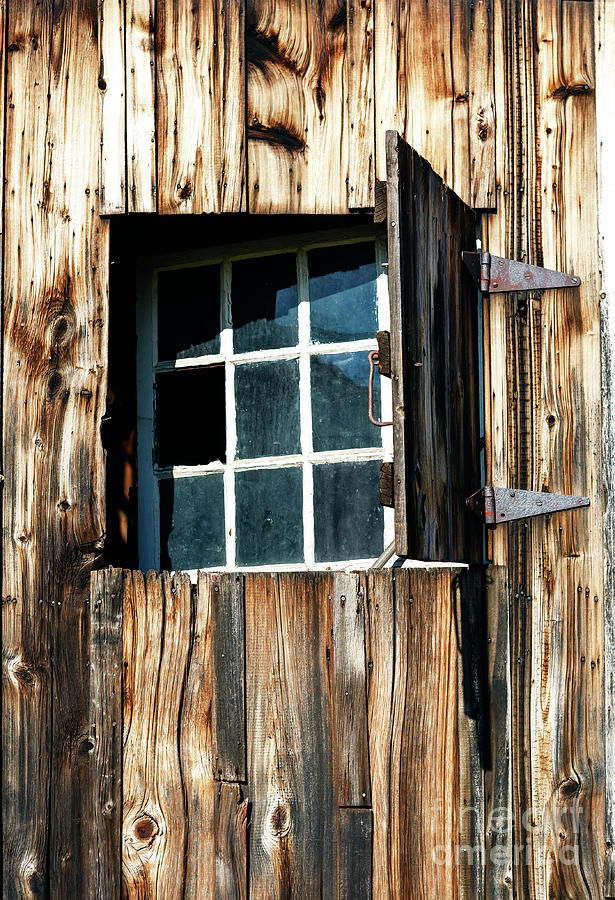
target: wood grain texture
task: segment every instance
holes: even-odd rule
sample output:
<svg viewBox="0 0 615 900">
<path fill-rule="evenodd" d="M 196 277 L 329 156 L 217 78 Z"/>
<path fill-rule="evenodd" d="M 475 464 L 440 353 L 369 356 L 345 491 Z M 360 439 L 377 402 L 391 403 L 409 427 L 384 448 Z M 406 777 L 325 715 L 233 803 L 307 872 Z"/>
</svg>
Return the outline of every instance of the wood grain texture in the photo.
<svg viewBox="0 0 615 900">
<path fill-rule="evenodd" d="M 349 155 L 347 73 L 347 25 L 346 4 L 340 0 L 306 0 L 302 4 L 290 0 L 247 0 L 247 118 L 249 189 L 249 208 L 251 213 L 345 213 L 348 208 Z M 353 76 L 353 114 L 369 101 L 368 85 Z M 355 52 L 368 38 L 365 33 L 367 12 L 362 9 L 357 23 L 362 21 L 363 35 L 358 24 L 353 36 Z M 357 143 L 357 153 L 366 153 L 365 142 Z M 359 48 L 363 57 L 368 48 Z M 355 192 L 359 183 L 355 172 Z"/>
<path fill-rule="evenodd" d="M 99 183 L 98 10 L 95 2 L 58 5 L 11 4 L 7 35 L 6 73 L 5 220 L 15 224 L 4 234 L 3 375 L 3 444 L 5 485 L 3 503 L 3 646 L 6 679 L 3 693 L 4 879 L 8 896 L 40 896 L 49 884 L 52 896 L 79 896 L 83 871 L 90 854 L 88 829 L 80 826 L 91 805 L 91 758 L 82 748 L 89 731 L 90 693 L 87 599 L 90 567 L 104 535 L 104 459 L 98 430 L 106 396 L 107 292 L 107 225 L 98 218 L 96 191 Z"/>
<path fill-rule="evenodd" d="M 245 576 L 248 767 L 248 778 L 252 803 L 249 890 L 250 898 L 281 898 L 297 895 L 337 898 L 337 871 L 338 821 L 332 762 L 333 661 L 332 644 L 332 575 L 307 576 L 251 574 Z"/>
<path fill-rule="evenodd" d="M 123 793 L 123 851 L 124 897 L 179 897 L 188 885 L 200 891 L 212 880 L 214 871 L 213 810 L 214 797 L 211 752 L 210 684 L 203 658 L 209 640 L 207 594 L 201 588 L 195 610 L 189 576 L 180 575 L 173 578 L 151 572 L 144 579 L 141 573 L 126 573 L 124 581 L 124 770 Z M 193 810 L 196 814 L 194 823 L 189 817 Z M 195 826 L 203 829 L 194 835 Z"/>
<path fill-rule="evenodd" d="M 515 897 L 598 896 L 602 890 L 604 775 L 604 752 L 601 739 L 603 670 L 601 514 L 598 267 L 596 225 L 593 5 L 581 2 L 495 3 L 496 114 L 499 134 L 497 160 L 498 214 L 488 222 L 489 251 L 581 275 L 581 289 L 499 299 L 490 309 L 489 334 L 491 466 L 493 483 L 591 496 L 592 507 L 580 514 L 565 513 L 510 529 L 492 540 L 492 559 L 509 567 L 511 596 L 512 810 L 515 819 L 514 844 L 523 847 L 513 874 Z M 531 831 L 523 826 L 522 814 L 530 808 Z"/>
<path fill-rule="evenodd" d="M 374 13 L 372 0 L 349 0 L 347 7 L 347 68 L 349 117 L 348 122 L 349 158 L 348 207 L 354 209 L 374 207 L 375 151 L 374 55 Z"/>
<path fill-rule="evenodd" d="M 596 65 L 596 112 L 599 177 L 598 181 L 600 266 L 602 279 L 600 295 L 601 305 L 602 409 L 602 481 L 605 488 L 604 547 L 605 579 L 604 589 L 605 628 L 604 669 L 605 694 L 604 713 L 605 717 L 606 845 L 605 880 L 604 893 L 607 898 L 615 898 L 615 601 L 615 497 L 611 488 L 615 480 L 615 408 L 612 396 L 612 386 L 615 382 L 615 269 L 612 262 L 615 257 L 615 235 L 612 212 L 615 207 L 615 168 L 612 164 L 615 142 L 612 128 L 608 126 L 610 108 L 615 94 L 615 57 L 611 51 L 615 41 L 615 5 L 605 0 L 599 0 L 594 6 Z"/>
<path fill-rule="evenodd" d="M 157 207 L 156 134 L 156 63 L 155 40 L 155 0 L 126 0 L 126 41 L 125 45 L 126 69 L 126 141 L 128 196 L 128 212 L 155 212 Z"/>
<path fill-rule="evenodd" d="M 512 815 L 511 716 L 511 681 L 510 606 L 507 572 L 505 567 L 488 567 L 486 579 L 488 678 L 490 717 L 490 765 L 485 772 L 485 791 L 486 894 L 489 900 L 509 900 L 513 895 L 513 871 L 514 859 Z"/>
<path fill-rule="evenodd" d="M 199 4 L 169 3 L 158 0 L 156 26 L 157 118 L 156 122 L 157 150 L 158 213 L 240 212 L 245 208 L 245 128 L 244 3 L 238 0 L 232 4 L 217 0 Z"/>
<path fill-rule="evenodd" d="M 338 789 L 338 801 L 340 806 L 369 807 L 371 803 L 367 716 L 365 638 L 365 580 L 357 574 L 341 574 L 336 575 L 333 600 L 335 744 L 336 774 Z"/>
<path fill-rule="evenodd" d="M 88 842 L 90 853 L 83 872 L 84 883 L 83 895 L 98 900 L 112 900 L 121 896 L 122 769 L 122 596 L 123 578 L 121 570 L 108 569 L 92 573 L 90 585 L 90 658 L 91 682 L 89 752 L 92 758 L 91 772 L 92 808 L 91 815 L 84 820 L 83 827 L 90 830 Z"/>
<path fill-rule="evenodd" d="M 99 26 L 100 68 L 98 80 L 101 107 L 100 118 L 100 172 L 99 205 L 101 214 L 125 213 L 126 209 L 126 113 L 125 30 L 125 0 L 102 0 L 99 4 Z"/>
<path fill-rule="evenodd" d="M 384 180 L 386 169 L 385 133 L 388 129 L 396 130 L 434 169 L 451 188 L 470 206 L 493 206 L 493 188 L 495 177 L 495 139 L 493 66 L 490 52 L 492 37 L 491 6 L 489 0 L 469 4 L 436 0 L 417 3 L 376 3 L 375 10 L 376 177 Z"/>
<path fill-rule="evenodd" d="M 247 872 L 247 852 L 248 800 L 244 799 L 241 785 L 221 782 L 216 785 L 215 823 L 215 842 L 216 848 L 215 871 L 215 900 L 245 900 L 248 895 Z"/>
<path fill-rule="evenodd" d="M 391 317 L 391 367 L 393 383 L 393 434 L 395 465 L 395 537 L 397 554 L 423 560 L 479 562 L 482 558 L 481 532 L 471 521 L 464 502 L 480 479 L 479 456 L 479 430 L 477 293 L 466 273 L 461 271 L 461 250 L 475 246 L 475 220 L 473 212 L 446 188 L 427 163 L 392 131 L 387 136 L 388 198 L 387 218 L 389 290 Z"/>
<path fill-rule="evenodd" d="M 370 809 L 346 808 L 339 811 L 340 850 L 339 871 L 339 898 L 346 900 L 369 900 L 373 897 L 372 890 L 373 815 Z"/>
<path fill-rule="evenodd" d="M 234 574 L 211 577 L 212 605 L 212 658 L 215 762 L 216 777 L 221 780 L 246 781 L 245 670 L 245 646 L 243 576 Z"/>
<path fill-rule="evenodd" d="M 458 668 L 455 603 L 451 580 L 456 570 L 448 569 L 395 570 L 393 584 L 390 573 L 369 574 L 368 712 L 374 824 L 373 896 L 378 898 L 447 896 L 459 900 L 459 884 L 456 862 L 459 842 L 459 763 L 457 690 Z"/>
</svg>

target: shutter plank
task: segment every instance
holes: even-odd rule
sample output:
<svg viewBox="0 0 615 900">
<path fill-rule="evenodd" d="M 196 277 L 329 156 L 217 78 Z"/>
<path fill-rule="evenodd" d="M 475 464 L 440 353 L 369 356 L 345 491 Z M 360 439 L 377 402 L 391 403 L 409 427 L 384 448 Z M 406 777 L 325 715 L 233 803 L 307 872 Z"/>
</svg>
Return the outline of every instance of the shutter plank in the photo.
<svg viewBox="0 0 615 900">
<path fill-rule="evenodd" d="M 423 560 L 477 562 L 481 560 L 481 530 L 468 520 L 464 500 L 480 481 L 477 305 L 478 293 L 461 268 L 461 250 L 475 248 L 475 213 L 444 185 L 427 163 L 394 132 L 387 133 L 387 226 L 389 257 L 389 290 L 391 310 L 391 370 L 393 381 L 393 432 L 395 467 L 394 490 L 396 553 Z"/>
</svg>

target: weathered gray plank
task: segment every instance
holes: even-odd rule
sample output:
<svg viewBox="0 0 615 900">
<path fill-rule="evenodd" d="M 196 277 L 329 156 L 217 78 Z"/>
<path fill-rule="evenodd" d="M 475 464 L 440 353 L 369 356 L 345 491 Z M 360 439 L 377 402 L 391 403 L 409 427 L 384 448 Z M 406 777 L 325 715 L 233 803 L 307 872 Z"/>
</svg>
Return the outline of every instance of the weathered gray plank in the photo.
<svg viewBox="0 0 615 900">
<path fill-rule="evenodd" d="M 236 574 L 211 576 L 212 620 L 212 657 L 215 764 L 216 779 L 229 781 L 246 781 L 245 649 L 243 576 Z"/>
<path fill-rule="evenodd" d="M 122 767 L 122 600 L 123 572 L 118 569 L 108 569 L 92 573 L 90 585 L 90 717 L 91 729 L 89 737 L 91 761 L 90 770 L 92 801 L 92 814 L 82 823 L 90 853 L 83 872 L 84 883 L 83 895 L 94 900 L 118 900 L 121 895 Z"/>
<path fill-rule="evenodd" d="M 124 32 L 125 0 L 99 0 L 99 60 L 100 66 L 98 82 L 101 107 L 100 158 L 100 178 L 99 201 L 101 214 L 125 213 L 126 209 L 126 105 L 125 36 Z"/>
<path fill-rule="evenodd" d="M 221 782 L 216 785 L 215 822 L 215 900 L 244 900 L 248 896 L 247 873 L 247 848 L 248 802 L 243 796 L 241 785 Z"/>
<path fill-rule="evenodd" d="M 372 811 L 367 809 L 343 808 L 339 812 L 340 849 L 339 872 L 339 900 L 372 900 L 372 873 L 373 821 Z"/>
<path fill-rule="evenodd" d="M 335 747 L 336 773 L 339 806 L 369 807 L 371 803 L 367 717 L 365 639 L 365 584 L 360 575 L 339 573 L 335 577 L 333 601 L 334 655 Z"/>
<path fill-rule="evenodd" d="M 252 804 L 249 891 L 250 898 L 281 898 L 293 896 L 337 898 L 338 816 L 332 765 L 332 625 L 333 575 L 292 575 L 249 574 L 245 576 L 248 768 Z"/>
</svg>

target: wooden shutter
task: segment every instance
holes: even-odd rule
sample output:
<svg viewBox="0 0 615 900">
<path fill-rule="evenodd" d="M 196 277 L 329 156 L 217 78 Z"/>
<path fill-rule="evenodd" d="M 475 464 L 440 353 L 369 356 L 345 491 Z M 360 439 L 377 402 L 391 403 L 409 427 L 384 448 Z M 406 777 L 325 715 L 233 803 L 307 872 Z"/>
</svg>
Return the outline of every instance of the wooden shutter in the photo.
<svg viewBox="0 0 615 900">
<path fill-rule="evenodd" d="M 475 562 L 482 560 L 482 531 L 465 507 L 465 498 L 480 486 L 480 457 L 478 295 L 475 284 L 462 267 L 461 250 L 476 250 L 476 215 L 394 131 L 386 133 L 387 168 L 387 214 L 389 291 L 391 308 L 391 370 L 393 393 L 395 542 L 397 554 L 421 560 Z"/>
</svg>

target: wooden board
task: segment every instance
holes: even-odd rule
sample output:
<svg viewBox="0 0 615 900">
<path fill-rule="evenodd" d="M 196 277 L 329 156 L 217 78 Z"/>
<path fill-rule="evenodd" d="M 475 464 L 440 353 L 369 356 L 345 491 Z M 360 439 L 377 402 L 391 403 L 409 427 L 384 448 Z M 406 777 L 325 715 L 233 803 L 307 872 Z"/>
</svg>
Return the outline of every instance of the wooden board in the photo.
<svg viewBox="0 0 615 900">
<path fill-rule="evenodd" d="M 126 209 L 126 112 L 125 29 L 125 0 L 101 0 L 99 7 L 100 70 L 98 80 L 101 107 L 100 156 L 100 177 L 99 200 L 101 214 L 125 213 Z"/>
<path fill-rule="evenodd" d="M 243 599 L 243 576 L 235 574 L 211 576 L 210 587 L 212 602 L 212 640 L 213 704 L 215 763 L 216 778 L 228 781 L 246 781 L 245 666 L 244 604 Z"/>
<path fill-rule="evenodd" d="M 346 4 L 340 0 L 307 0 L 303 5 L 286 0 L 247 0 L 247 120 L 249 191 L 249 208 L 251 213 L 345 213 L 348 208 L 349 153 L 348 148 L 348 113 L 346 81 L 347 32 Z M 353 30 L 353 55 L 359 52 L 363 60 L 368 52 L 369 3 L 362 8 L 357 2 Z M 369 87 L 363 73 L 352 75 L 353 117 L 369 102 Z M 356 165 L 353 178 L 354 190 L 363 192 L 366 176 L 363 172 L 359 182 Z M 366 138 L 357 143 L 356 152 L 368 163 Z"/>
<path fill-rule="evenodd" d="M 371 900 L 372 895 L 372 862 L 373 842 L 372 838 L 373 816 L 371 809 L 345 808 L 339 811 L 340 826 L 339 897 L 345 900 Z"/>
<path fill-rule="evenodd" d="M 155 212 L 157 207 L 156 144 L 156 84 L 155 21 L 155 0 L 126 0 L 126 143 L 128 194 L 128 211 L 133 212 Z"/>
<path fill-rule="evenodd" d="M 241 785 L 221 782 L 216 785 L 215 823 L 215 843 L 216 847 L 215 870 L 215 900 L 244 900 L 248 897 L 247 868 L 247 854 L 248 800 L 244 799 Z"/>
<path fill-rule="evenodd" d="M 109 569 L 93 573 L 90 584 L 90 664 L 91 673 L 90 732 L 86 742 L 92 746 L 87 752 L 91 754 L 91 815 L 82 822 L 84 830 L 89 829 L 89 856 L 83 874 L 85 888 L 83 894 L 96 900 L 112 900 L 121 896 L 122 775 L 122 570 Z"/>
<path fill-rule="evenodd" d="M 338 802 L 341 807 L 367 807 L 371 805 L 366 692 L 365 629 L 365 581 L 357 574 L 337 574 L 335 580 L 333 603 L 334 658 L 334 694 L 336 779 L 338 786 Z"/>
<path fill-rule="evenodd" d="M 13 225 L 4 233 L 3 372 L 3 461 L 5 481 L 3 504 L 3 653 L 12 676 L 3 694 L 4 880 L 20 896 L 40 895 L 50 883 L 53 896 L 80 896 L 84 869 L 90 858 L 90 831 L 80 824 L 90 809 L 92 759 L 84 746 L 90 725 L 89 615 L 85 606 L 89 585 L 89 569 L 102 544 L 104 529 L 104 461 L 98 426 L 106 403 L 107 277 L 108 227 L 98 217 L 99 114 L 98 5 L 91 0 L 61 6 L 13 4 L 7 25 L 4 219 Z"/>
<path fill-rule="evenodd" d="M 374 12 L 372 0 L 351 0 L 347 5 L 347 66 L 349 119 L 348 120 L 349 160 L 348 205 L 350 209 L 370 208 L 374 206 L 375 154 L 374 53 Z"/>
<path fill-rule="evenodd" d="M 459 900 L 459 883 L 455 861 L 459 843 L 459 763 L 457 690 L 458 668 L 455 603 L 451 569 L 399 570 L 395 571 L 393 584 L 389 573 L 370 573 L 368 587 L 368 703 L 374 820 L 373 894 L 377 898 L 418 898 L 444 896 Z"/>
<path fill-rule="evenodd" d="M 423 560 L 477 562 L 482 560 L 482 533 L 467 511 L 464 501 L 480 483 L 478 368 L 478 294 L 467 272 L 462 272 L 461 250 L 475 247 L 475 221 L 473 212 L 446 188 L 427 163 L 393 132 L 387 134 L 388 209 L 387 216 L 389 291 L 391 314 L 391 362 L 393 393 L 395 540 L 397 554 Z"/>
<path fill-rule="evenodd" d="M 386 176 L 385 136 L 388 129 L 396 130 L 433 168 L 454 191 L 470 206 L 493 206 L 495 173 L 495 142 L 493 65 L 490 51 L 492 38 L 491 6 L 488 0 L 470 4 L 433 0 L 428 3 L 403 3 L 381 2 L 375 4 L 376 178 L 383 180 Z"/>
<path fill-rule="evenodd" d="M 216 0 L 201 4 L 169 3 L 158 0 L 156 24 L 156 73 L 157 77 L 156 112 L 158 213 L 240 212 L 245 208 L 245 121 L 244 2 L 240 0 L 231 4 Z"/>
<path fill-rule="evenodd" d="M 249 897 L 257 898 L 281 898 L 297 895 L 337 898 L 337 871 L 338 819 L 333 777 L 332 712 L 333 708 L 332 579 L 326 575 L 303 576 L 254 574 L 245 575 L 248 778 L 252 806 Z"/>
<path fill-rule="evenodd" d="M 487 358 L 492 483 L 591 496 L 592 506 L 581 514 L 565 513 L 495 533 L 490 554 L 496 563 L 508 565 L 511 595 L 512 812 L 515 822 L 514 843 L 524 849 L 513 874 L 515 896 L 598 896 L 602 892 L 604 775 L 604 752 L 601 733 L 603 636 L 601 519 L 598 259 L 595 239 L 596 214 L 593 4 L 580 2 L 520 4 L 498 0 L 494 7 L 494 60 L 498 130 L 498 214 L 488 222 L 488 248 L 490 252 L 581 275 L 581 289 L 490 300 Z M 534 824 L 530 834 L 522 823 L 522 815 L 531 805 Z"/>
<path fill-rule="evenodd" d="M 594 5 L 596 65 L 596 113 L 598 156 L 600 266 L 602 279 L 600 295 L 601 305 L 602 407 L 602 477 L 604 485 L 612 485 L 615 481 L 615 407 L 612 397 L 612 388 L 615 378 L 615 284 L 615 234 L 612 211 L 615 206 L 615 169 L 612 164 L 615 142 L 612 128 L 608 124 L 608 114 L 615 91 L 615 58 L 611 50 L 615 40 L 615 5 L 605 0 L 599 0 Z M 615 602 L 615 496 L 610 489 L 606 495 L 606 505 L 604 521 L 605 613 L 604 679 L 605 685 L 604 722 L 606 800 L 606 855 L 604 893 L 607 898 L 615 898 Z"/>
</svg>

